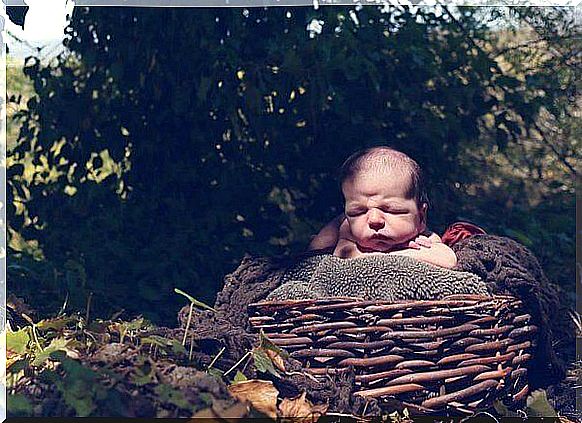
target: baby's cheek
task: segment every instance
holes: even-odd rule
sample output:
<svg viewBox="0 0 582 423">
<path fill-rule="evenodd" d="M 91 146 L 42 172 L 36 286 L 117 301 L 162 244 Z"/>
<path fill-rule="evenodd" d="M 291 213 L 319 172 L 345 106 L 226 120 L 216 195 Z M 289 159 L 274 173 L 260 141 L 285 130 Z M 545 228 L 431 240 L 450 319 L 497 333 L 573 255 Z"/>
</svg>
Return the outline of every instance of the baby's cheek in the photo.
<svg viewBox="0 0 582 423">
<path fill-rule="evenodd" d="M 349 227 L 352 236 L 357 238 L 361 238 L 363 234 L 363 227 L 362 223 L 357 221 L 352 221 Z"/>
</svg>

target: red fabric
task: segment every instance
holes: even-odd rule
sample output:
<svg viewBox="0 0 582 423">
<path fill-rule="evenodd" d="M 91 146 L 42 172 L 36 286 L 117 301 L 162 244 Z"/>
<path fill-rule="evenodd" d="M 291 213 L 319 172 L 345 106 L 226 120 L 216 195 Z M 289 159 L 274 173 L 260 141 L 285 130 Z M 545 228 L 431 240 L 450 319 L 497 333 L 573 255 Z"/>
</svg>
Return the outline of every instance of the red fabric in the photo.
<svg viewBox="0 0 582 423">
<path fill-rule="evenodd" d="M 473 224 L 466 222 L 455 222 L 448 227 L 445 231 L 442 237 L 442 242 L 450 247 L 459 241 L 466 238 L 470 237 L 474 235 L 482 234 L 486 234 L 485 230 Z"/>
</svg>

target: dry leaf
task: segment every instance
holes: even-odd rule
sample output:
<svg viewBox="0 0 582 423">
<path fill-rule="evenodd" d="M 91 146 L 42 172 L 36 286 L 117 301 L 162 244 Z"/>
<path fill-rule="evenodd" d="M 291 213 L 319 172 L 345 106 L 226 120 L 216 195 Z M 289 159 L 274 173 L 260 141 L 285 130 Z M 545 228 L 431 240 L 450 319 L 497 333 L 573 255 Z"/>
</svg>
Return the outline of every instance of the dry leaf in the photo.
<svg viewBox="0 0 582 423">
<path fill-rule="evenodd" d="M 277 369 L 283 372 L 286 372 L 283 357 L 275 351 L 267 349 L 266 353 L 269 357 Z"/>
<path fill-rule="evenodd" d="M 258 411 L 274 419 L 277 419 L 277 399 L 279 392 L 270 381 L 257 380 L 255 379 L 241 382 L 230 386 L 228 388 L 232 396 L 241 401 L 248 401 Z"/>
<path fill-rule="evenodd" d="M 293 418 L 294 422 L 303 423 L 309 423 L 316 422 L 320 417 L 326 413 L 328 405 L 326 404 L 313 405 L 310 401 L 306 399 L 306 394 L 304 391 L 299 397 L 292 399 L 283 399 L 279 407 L 279 411 L 282 418 Z"/>
<path fill-rule="evenodd" d="M 241 402 L 238 402 L 230 407 L 217 409 L 212 407 L 201 410 L 192 416 L 192 422 L 199 422 L 199 419 L 204 419 L 205 423 L 219 422 L 223 423 L 226 420 L 232 419 L 234 421 L 238 421 L 242 418 L 248 417 L 249 409 L 248 405 Z"/>
<path fill-rule="evenodd" d="M 6 365 L 6 369 L 10 369 L 11 366 L 15 363 L 19 361 L 25 357 L 22 355 L 17 354 L 9 350 L 7 350 Z M 0 369 L 0 379 L 1 381 L 4 376 L 4 369 Z"/>
</svg>

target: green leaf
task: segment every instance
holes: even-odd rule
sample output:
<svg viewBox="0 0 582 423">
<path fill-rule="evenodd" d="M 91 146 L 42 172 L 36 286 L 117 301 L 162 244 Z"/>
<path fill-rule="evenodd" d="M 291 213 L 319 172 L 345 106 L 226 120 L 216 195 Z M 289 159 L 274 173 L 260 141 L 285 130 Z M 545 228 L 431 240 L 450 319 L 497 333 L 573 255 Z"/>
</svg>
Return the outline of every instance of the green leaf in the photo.
<svg viewBox="0 0 582 423">
<path fill-rule="evenodd" d="M 493 403 L 493 407 L 497 413 L 503 417 L 523 417 L 520 414 L 509 409 L 502 401 L 498 400 Z"/>
<path fill-rule="evenodd" d="M 207 371 L 207 373 L 214 377 L 218 379 L 222 379 L 224 373 L 220 370 L 215 368 L 209 368 Z"/>
<path fill-rule="evenodd" d="M 77 361 L 64 356 L 61 351 L 60 359 L 63 369 L 67 372 L 67 376 L 76 381 L 81 381 L 85 383 L 93 383 L 97 378 L 97 373 L 91 369 L 83 365 Z M 56 356 L 56 354 L 52 354 L 51 357 L 52 358 Z"/>
<path fill-rule="evenodd" d="M 136 368 L 135 373 L 131 376 L 131 380 L 135 385 L 142 386 L 154 382 L 155 373 L 152 366 L 145 366 Z"/>
<path fill-rule="evenodd" d="M 248 380 L 246 376 L 240 371 L 237 371 L 234 377 L 233 382 L 234 384 Z"/>
<path fill-rule="evenodd" d="M 30 365 L 29 360 L 27 357 L 26 359 L 22 359 L 14 362 L 7 368 L 7 372 L 11 373 L 16 374 L 23 370 Z"/>
<path fill-rule="evenodd" d="M 86 395 L 83 390 L 79 391 L 73 388 L 67 389 L 62 388 L 63 398 L 66 404 L 75 410 L 76 417 L 88 417 L 92 413 L 96 406 L 91 396 Z M 77 384 L 76 388 L 81 388 L 81 384 Z"/>
<path fill-rule="evenodd" d="M 172 339 L 168 339 L 161 336 L 156 335 L 152 335 L 140 339 L 143 344 L 150 344 L 155 345 L 162 349 L 162 353 L 167 354 L 167 352 L 171 352 L 175 354 L 186 354 L 187 352 L 183 345 L 179 341 Z"/>
<path fill-rule="evenodd" d="M 214 399 L 212 395 L 207 392 L 200 392 L 198 395 L 199 399 L 207 406 L 212 406 Z"/>
<path fill-rule="evenodd" d="M 533 241 L 524 233 L 518 230 L 514 229 L 506 228 L 505 231 L 506 235 L 515 239 L 524 245 L 529 248 L 533 246 Z"/>
<path fill-rule="evenodd" d="M 267 338 L 263 330 L 261 330 L 259 336 L 260 341 L 259 348 L 264 348 L 262 349 L 270 350 L 285 358 L 289 358 L 289 353 L 285 350 L 282 349 Z"/>
<path fill-rule="evenodd" d="M 63 338 L 54 338 L 51 342 L 44 350 L 37 354 L 32 363 L 33 366 L 39 366 L 43 364 L 47 360 L 51 357 L 51 354 L 57 351 L 67 351 L 68 347 L 70 341 Z"/>
<path fill-rule="evenodd" d="M 98 375 L 95 371 L 82 365 L 78 362 L 65 356 L 61 351 L 52 354 L 50 358 L 59 358 L 61 362 L 62 367 L 65 372 L 65 376 L 54 380 L 55 385 L 63 397 L 65 404 L 73 409 L 77 417 L 87 417 L 96 409 L 98 400 L 105 397 L 107 392 L 103 386 L 97 383 Z"/>
<path fill-rule="evenodd" d="M 196 299 L 190 295 L 181 290 L 177 288 L 173 289 L 176 293 L 181 295 L 185 297 L 192 303 L 196 306 L 205 309 L 215 312 L 217 311 L 213 308 Z"/>
<path fill-rule="evenodd" d="M 526 413 L 528 417 L 558 417 L 556 412 L 548 400 L 545 390 L 540 389 L 531 393 L 528 397 L 526 401 Z"/>
<path fill-rule="evenodd" d="M 141 317 L 131 321 L 126 324 L 126 328 L 128 331 L 131 330 L 139 330 L 143 328 L 147 325 L 148 322 L 142 317 Z"/>
<path fill-rule="evenodd" d="M 170 339 L 172 340 L 169 340 L 169 345 L 171 349 L 174 354 L 187 354 L 187 352 L 184 346 L 178 341 L 174 339 Z"/>
<path fill-rule="evenodd" d="M 24 395 L 20 394 L 13 394 L 7 396 L 7 401 L 6 405 L 7 409 L 8 416 L 31 416 L 33 413 L 33 407 L 31 403 Z"/>
<path fill-rule="evenodd" d="M 278 377 L 279 375 L 272 362 L 270 358 L 263 349 L 259 348 L 253 348 L 252 355 L 257 371 L 264 373 L 268 372 Z"/>
<path fill-rule="evenodd" d="M 147 337 L 140 338 L 141 343 L 145 345 L 149 344 L 157 346 L 162 348 L 166 346 L 167 344 L 166 339 L 160 336 L 155 335 L 151 335 Z"/>
<path fill-rule="evenodd" d="M 193 405 L 185 399 L 182 393 L 178 390 L 168 385 L 159 385 L 154 388 L 155 393 L 159 396 L 159 400 L 163 402 L 169 403 L 183 409 L 189 410 L 193 410 Z"/>
<path fill-rule="evenodd" d="M 123 341 L 128 332 L 133 331 L 138 331 L 146 327 L 148 323 L 143 317 L 141 317 L 129 322 L 118 322 L 111 324 L 111 328 L 119 332 L 120 336 L 120 342 L 123 343 Z"/>
<path fill-rule="evenodd" d="M 7 331 L 6 336 L 6 346 L 7 350 L 13 351 L 18 354 L 25 354 L 28 350 L 28 344 L 30 341 L 29 328 L 24 328 L 15 332 Z"/>
<path fill-rule="evenodd" d="M 37 329 L 44 330 L 53 329 L 58 331 L 59 330 L 65 328 L 68 324 L 76 322 L 76 319 L 72 317 L 63 317 L 59 318 L 38 321 L 36 325 Z"/>
</svg>

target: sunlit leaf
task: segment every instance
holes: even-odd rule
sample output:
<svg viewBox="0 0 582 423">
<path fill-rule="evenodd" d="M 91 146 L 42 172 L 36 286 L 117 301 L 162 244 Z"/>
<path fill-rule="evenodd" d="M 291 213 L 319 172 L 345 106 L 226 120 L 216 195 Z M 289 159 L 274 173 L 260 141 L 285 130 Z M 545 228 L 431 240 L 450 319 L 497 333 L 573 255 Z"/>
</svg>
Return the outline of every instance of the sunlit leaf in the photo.
<svg viewBox="0 0 582 423">
<path fill-rule="evenodd" d="M 60 337 L 51 340 L 50 344 L 39 353 L 36 356 L 32 362 L 32 365 L 37 366 L 41 365 L 50 358 L 51 354 L 58 351 L 62 351 L 66 352 L 70 350 L 69 345 L 71 341 L 64 338 Z"/>
<path fill-rule="evenodd" d="M 291 418 L 295 421 L 307 423 L 311 423 L 318 420 L 323 415 L 327 412 L 328 405 L 326 404 L 313 405 L 306 397 L 306 393 L 304 392 L 299 396 L 292 399 L 284 398 L 279 405 L 279 410 L 281 418 Z"/>
<path fill-rule="evenodd" d="M 277 399 L 279 392 L 270 381 L 256 380 L 248 380 L 229 386 L 229 392 L 236 398 L 241 401 L 249 401 L 255 409 L 271 418 L 276 419 L 277 415 Z"/>
<path fill-rule="evenodd" d="M 6 346 L 7 350 L 12 351 L 18 354 L 22 354 L 26 353 L 28 349 L 28 345 L 30 341 L 29 328 L 24 328 L 14 332 L 10 331 L 6 331 Z"/>
<path fill-rule="evenodd" d="M 237 371 L 233 379 L 233 382 L 234 384 L 246 381 L 248 380 L 246 376 L 240 371 Z"/>
<path fill-rule="evenodd" d="M 36 325 L 37 329 L 44 330 L 53 329 L 58 331 L 64 328 L 68 325 L 72 323 L 76 323 L 77 319 L 73 317 L 59 317 L 61 318 L 48 319 L 39 321 Z"/>
</svg>

